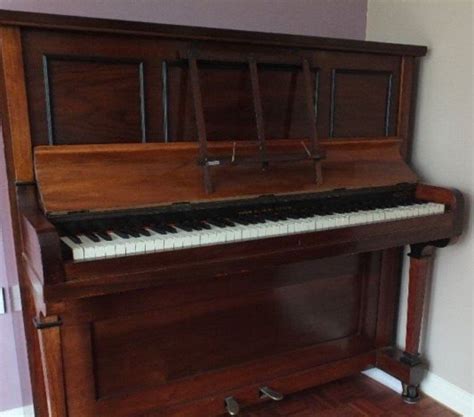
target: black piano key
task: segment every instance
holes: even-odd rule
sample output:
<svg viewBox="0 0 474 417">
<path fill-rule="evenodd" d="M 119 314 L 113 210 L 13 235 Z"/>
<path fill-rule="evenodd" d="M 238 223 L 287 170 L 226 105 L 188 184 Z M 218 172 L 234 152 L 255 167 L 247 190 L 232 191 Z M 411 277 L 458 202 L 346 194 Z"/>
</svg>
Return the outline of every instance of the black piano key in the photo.
<svg viewBox="0 0 474 417">
<path fill-rule="evenodd" d="M 193 226 L 188 223 L 184 222 L 179 222 L 181 223 L 175 223 L 174 226 L 178 227 L 178 228 L 187 232 L 190 232 L 194 230 Z"/>
<path fill-rule="evenodd" d="M 201 221 L 197 224 L 199 224 L 199 226 L 206 230 L 212 229 L 211 228 L 211 226 L 203 221 Z"/>
<path fill-rule="evenodd" d="M 170 232 L 168 232 L 164 229 L 160 228 L 155 229 L 153 230 L 162 235 L 170 234 L 168 233 Z"/>
<path fill-rule="evenodd" d="M 223 218 L 222 220 L 223 224 L 224 224 L 229 227 L 233 227 L 235 226 L 234 221 L 233 223 L 230 219 L 226 218 Z"/>
<path fill-rule="evenodd" d="M 94 233 L 92 232 L 87 232 L 83 234 L 85 235 L 85 236 L 94 242 L 98 243 L 99 242 L 102 240 Z"/>
<path fill-rule="evenodd" d="M 133 232 L 138 233 L 139 236 L 150 236 L 151 234 L 144 226 L 146 222 L 142 219 L 132 219 L 132 220 L 128 222 L 127 227 L 131 229 Z"/>
<path fill-rule="evenodd" d="M 103 231 L 99 231 L 94 233 L 102 239 L 107 241 L 111 241 L 112 239 L 112 238 L 107 232 Z"/>
<path fill-rule="evenodd" d="M 165 230 L 170 233 L 177 233 L 177 230 L 171 225 L 167 224 L 165 225 L 164 226 Z"/>
<path fill-rule="evenodd" d="M 140 237 L 140 233 L 135 229 L 130 227 L 126 227 L 126 228 L 122 230 L 131 236 L 131 237 L 138 238 Z"/>
<path fill-rule="evenodd" d="M 206 223 L 207 223 L 211 225 L 222 228 L 226 227 L 226 225 L 221 219 L 217 219 L 209 218 L 211 219 L 206 219 Z"/>
<path fill-rule="evenodd" d="M 65 236 L 71 239 L 74 243 L 79 244 L 83 243 L 79 237 L 79 229 L 74 225 L 69 224 L 65 225 L 61 228 L 64 233 Z"/>
<path fill-rule="evenodd" d="M 204 229 L 204 225 L 202 223 L 198 222 L 193 222 L 191 223 L 190 224 L 190 228 L 191 226 L 193 230 L 198 231 L 202 231 Z"/>
<path fill-rule="evenodd" d="M 216 218 L 217 222 L 219 222 L 221 226 L 220 227 L 224 228 L 229 226 L 232 224 L 228 222 L 227 223 L 226 219 L 222 218 Z"/>
<path fill-rule="evenodd" d="M 130 235 L 124 231 L 122 230 L 117 230 L 113 232 L 118 235 L 120 237 L 124 239 L 126 239 L 130 238 Z"/>
<path fill-rule="evenodd" d="M 158 233 L 162 234 L 173 233 L 177 233 L 177 231 L 172 225 L 168 224 L 161 223 L 157 223 L 151 226 L 150 225 L 150 229 L 157 232 Z"/>
<path fill-rule="evenodd" d="M 241 217 L 237 218 L 232 218 L 233 221 L 237 224 L 243 225 L 246 226 L 250 224 L 248 220 L 243 218 L 239 218 Z"/>
<path fill-rule="evenodd" d="M 259 213 L 254 216 L 254 220 L 258 223 L 255 224 L 265 223 L 266 221 L 265 216 Z"/>
<path fill-rule="evenodd" d="M 77 244 L 82 244 L 82 242 L 80 238 L 76 235 L 72 234 L 69 234 L 65 236 L 67 237 L 72 241 Z"/>
<path fill-rule="evenodd" d="M 144 228 L 137 228 L 136 231 L 142 236 L 151 236 L 151 233 L 147 230 Z"/>
<path fill-rule="evenodd" d="M 273 211 L 269 213 L 267 213 L 265 214 L 265 218 L 271 221 L 277 222 L 282 220 L 286 220 L 287 218 L 284 214 L 277 211 Z"/>
<path fill-rule="evenodd" d="M 258 222 L 253 216 L 249 215 L 245 216 L 243 216 L 236 220 L 239 224 L 249 225 L 253 224 L 257 224 Z"/>
<path fill-rule="evenodd" d="M 153 231 L 160 234 L 165 235 L 168 233 L 164 227 L 159 225 L 150 225 L 149 228 Z"/>
</svg>

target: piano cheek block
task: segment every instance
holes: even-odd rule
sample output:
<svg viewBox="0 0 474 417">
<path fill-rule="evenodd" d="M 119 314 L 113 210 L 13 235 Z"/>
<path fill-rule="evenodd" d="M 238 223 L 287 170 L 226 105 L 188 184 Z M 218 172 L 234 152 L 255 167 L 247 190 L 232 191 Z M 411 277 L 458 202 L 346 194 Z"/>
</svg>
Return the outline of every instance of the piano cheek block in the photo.
<svg viewBox="0 0 474 417">
<path fill-rule="evenodd" d="M 402 381 L 405 401 L 417 401 L 423 365 L 419 344 L 423 309 L 434 253 L 462 231 L 463 197 L 456 191 L 421 184 L 407 162 L 414 105 L 416 60 L 427 52 L 425 47 L 121 22 L 0 11 L 2 94 L 4 140 L 11 184 L 16 184 L 11 194 L 16 246 L 21 252 L 23 312 L 32 367 L 31 378 L 37 415 L 63 417 L 126 417 L 147 415 L 164 417 L 238 415 L 247 407 L 281 401 L 290 394 L 377 366 Z M 407 336 L 403 352 L 394 347 L 402 246 L 411 245 Z"/>
</svg>

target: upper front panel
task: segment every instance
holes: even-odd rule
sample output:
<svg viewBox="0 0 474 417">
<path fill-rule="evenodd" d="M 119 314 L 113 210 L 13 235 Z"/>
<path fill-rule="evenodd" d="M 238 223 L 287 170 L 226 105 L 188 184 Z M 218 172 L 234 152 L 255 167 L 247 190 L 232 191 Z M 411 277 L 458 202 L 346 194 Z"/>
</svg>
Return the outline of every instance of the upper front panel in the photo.
<svg viewBox="0 0 474 417">
<path fill-rule="evenodd" d="M 197 53 L 205 120 L 209 140 L 255 140 L 257 133 L 251 82 L 247 60 L 252 56 L 257 60 L 265 135 L 269 139 L 299 139 L 309 136 L 310 129 L 306 109 L 303 73 L 300 60 L 306 58 L 310 60 L 318 133 L 322 139 L 345 137 L 383 137 L 396 135 L 400 82 L 401 56 L 348 52 L 338 52 L 213 41 L 195 42 L 165 38 L 63 32 L 34 29 L 22 29 L 22 37 L 33 145 L 42 145 L 195 141 L 197 136 L 189 73 L 186 58 L 190 50 Z"/>
<path fill-rule="evenodd" d="M 55 144 L 67 144 L 82 143 L 86 137 L 90 143 L 103 143 L 136 140 L 146 140 L 143 87 L 143 66 L 140 61 L 134 62 L 115 60 L 94 60 L 81 57 L 57 57 L 45 55 L 43 59 L 43 69 L 45 85 L 46 112 L 48 127 L 48 142 Z"/>
</svg>

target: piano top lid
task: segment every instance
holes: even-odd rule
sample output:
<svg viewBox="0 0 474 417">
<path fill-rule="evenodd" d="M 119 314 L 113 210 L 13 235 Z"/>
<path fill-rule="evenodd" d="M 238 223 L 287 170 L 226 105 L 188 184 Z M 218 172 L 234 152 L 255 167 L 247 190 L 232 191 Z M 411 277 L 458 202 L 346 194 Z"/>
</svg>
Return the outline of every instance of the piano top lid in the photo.
<svg viewBox="0 0 474 417">
<path fill-rule="evenodd" d="M 198 163 L 198 144 L 194 142 L 133 144 L 47 146 L 35 147 L 35 170 L 41 204 L 45 213 L 52 214 L 91 211 L 108 211 L 161 206 L 184 202 L 195 203 L 250 198 L 271 194 L 281 195 L 325 192 L 342 188 L 351 189 L 391 186 L 403 183 L 416 183 L 416 175 L 399 155 L 400 139 L 352 139 L 345 141 L 321 141 L 321 147 L 327 153 L 322 165 L 324 182 L 320 185 L 315 185 L 313 163 L 309 160 L 274 162 L 264 172 L 259 164 L 213 166 L 212 173 L 215 191 L 207 195 L 204 189 L 202 170 Z M 296 152 L 303 147 L 299 140 L 268 141 L 268 151 L 276 156 Z M 210 153 L 219 159 L 232 154 L 233 142 L 214 142 L 209 145 Z M 238 155 L 244 157 L 255 154 L 256 146 L 255 142 L 240 142 L 237 149 Z"/>
<path fill-rule="evenodd" d="M 91 18 L 61 15 L 0 10 L 0 24 L 34 28 L 55 29 L 62 29 L 70 31 L 79 31 L 141 35 L 155 37 L 163 37 L 177 39 L 216 40 L 227 42 L 284 46 L 302 48 L 312 48 L 356 52 L 376 53 L 392 55 L 424 56 L 427 52 L 427 46 L 399 44 L 319 37 L 297 35 L 210 28 L 118 20 Z"/>
</svg>

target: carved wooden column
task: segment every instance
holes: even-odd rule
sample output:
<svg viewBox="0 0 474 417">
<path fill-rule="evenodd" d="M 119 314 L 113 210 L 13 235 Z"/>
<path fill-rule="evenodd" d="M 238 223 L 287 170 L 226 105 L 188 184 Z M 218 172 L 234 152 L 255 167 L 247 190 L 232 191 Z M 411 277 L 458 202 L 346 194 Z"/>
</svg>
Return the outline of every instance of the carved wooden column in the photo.
<svg viewBox="0 0 474 417">
<path fill-rule="evenodd" d="M 406 332 L 405 349 L 400 360 L 411 367 L 415 367 L 421 364 L 420 353 L 420 340 L 426 291 L 428 283 L 431 277 L 435 247 L 431 244 L 411 245 L 410 260 L 407 311 L 407 325 Z M 412 385 L 403 381 L 403 397 L 406 402 L 416 402 L 419 398 L 419 384 Z"/>
<path fill-rule="evenodd" d="M 37 318 L 34 321 L 35 326 L 38 330 L 43 370 L 46 391 L 48 410 L 48 417 L 67 417 L 66 400 L 64 389 L 64 384 L 63 361 L 61 343 L 61 327 L 62 323 L 59 317 L 55 316 L 50 316 Z"/>
</svg>

